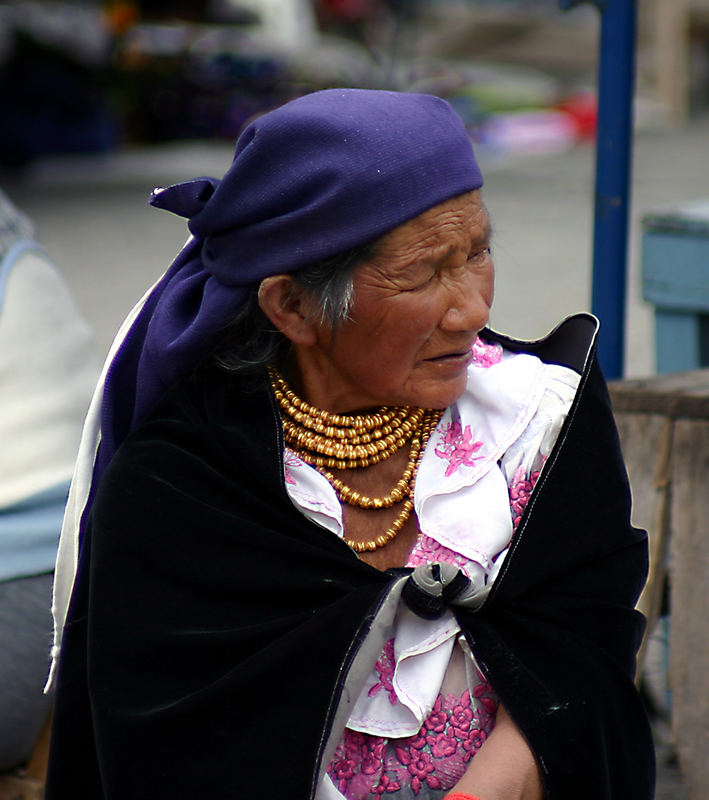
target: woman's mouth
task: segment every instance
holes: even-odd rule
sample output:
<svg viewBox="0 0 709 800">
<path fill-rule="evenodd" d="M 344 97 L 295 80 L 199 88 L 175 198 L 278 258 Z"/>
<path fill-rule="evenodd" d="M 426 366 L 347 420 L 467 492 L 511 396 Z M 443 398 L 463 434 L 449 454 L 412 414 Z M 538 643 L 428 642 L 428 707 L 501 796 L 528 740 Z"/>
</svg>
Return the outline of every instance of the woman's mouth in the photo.
<svg viewBox="0 0 709 800">
<path fill-rule="evenodd" d="M 456 352 L 454 353 L 450 353 L 444 354 L 427 359 L 427 360 L 432 361 L 438 361 L 445 360 L 462 358 L 468 355 L 468 352 Z"/>
<path fill-rule="evenodd" d="M 472 349 L 447 353 L 425 359 L 429 363 L 444 366 L 449 366 L 457 369 L 462 367 L 466 367 L 472 361 Z"/>
<path fill-rule="evenodd" d="M 459 361 L 473 358 L 472 355 L 473 342 L 451 351 L 441 353 L 437 355 L 430 357 L 424 360 L 434 363 L 439 362 Z"/>
</svg>

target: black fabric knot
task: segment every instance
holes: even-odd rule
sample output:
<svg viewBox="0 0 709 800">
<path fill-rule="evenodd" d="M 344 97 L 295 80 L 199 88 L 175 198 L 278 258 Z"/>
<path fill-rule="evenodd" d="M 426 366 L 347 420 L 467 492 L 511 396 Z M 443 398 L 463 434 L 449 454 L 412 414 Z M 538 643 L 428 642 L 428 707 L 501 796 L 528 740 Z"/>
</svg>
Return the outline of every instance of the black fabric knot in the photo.
<svg viewBox="0 0 709 800">
<path fill-rule="evenodd" d="M 402 596 L 408 607 L 418 616 L 425 619 L 438 619 L 452 602 L 471 587 L 471 581 L 461 570 L 453 565 L 444 562 L 421 565 L 414 570 L 409 577 L 403 589 Z"/>
</svg>

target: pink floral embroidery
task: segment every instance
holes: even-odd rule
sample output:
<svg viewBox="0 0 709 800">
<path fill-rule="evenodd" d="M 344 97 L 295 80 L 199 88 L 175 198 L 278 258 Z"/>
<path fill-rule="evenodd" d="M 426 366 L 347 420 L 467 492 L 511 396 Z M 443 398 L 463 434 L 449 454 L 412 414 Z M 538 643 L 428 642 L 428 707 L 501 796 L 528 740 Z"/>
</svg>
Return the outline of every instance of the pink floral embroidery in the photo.
<svg viewBox="0 0 709 800">
<path fill-rule="evenodd" d="M 297 468 L 302 466 L 302 461 L 292 452 L 286 449 L 285 451 L 284 466 L 284 475 L 286 484 L 296 485 L 296 481 L 293 477 L 290 471 L 290 468 Z"/>
<path fill-rule="evenodd" d="M 455 732 L 453 728 L 449 727 L 446 733 L 439 733 L 436 735 L 430 735 L 427 740 L 431 747 L 432 756 L 436 759 L 442 759 L 447 758 L 455 754 L 458 747 L 458 742 L 455 736 Z"/>
<path fill-rule="evenodd" d="M 383 688 L 387 691 L 390 703 L 394 706 L 397 702 L 397 696 L 392 682 L 396 663 L 394 651 L 394 639 L 392 638 L 387 641 L 380 656 L 375 665 L 376 670 L 379 676 L 379 681 L 370 688 L 367 695 L 371 697 L 379 693 Z"/>
<path fill-rule="evenodd" d="M 522 517 L 525 508 L 530 498 L 540 474 L 540 470 L 532 471 L 528 476 L 524 473 L 521 466 L 516 471 L 509 489 L 510 505 L 513 521 L 513 529 L 515 531 Z"/>
<path fill-rule="evenodd" d="M 463 735 L 469 730 L 473 717 L 473 712 L 471 708 L 471 700 L 469 691 L 467 689 L 461 699 L 459 704 L 451 711 L 451 723 L 452 727 Z"/>
<path fill-rule="evenodd" d="M 340 792 L 347 794 L 354 787 L 358 794 L 360 785 L 378 784 L 381 777 L 386 745 L 386 740 L 379 737 L 374 737 L 348 729 L 336 751 L 335 756 L 328 768 L 328 773 Z"/>
<path fill-rule="evenodd" d="M 442 700 L 440 695 L 435 702 L 432 710 L 429 716 L 425 721 L 422 731 L 425 729 L 439 733 L 445 729 L 448 718 L 447 713 L 441 710 Z"/>
<path fill-rule="evenodd" d="M 487 738 L 487 733 L 483 730 L 471 730 L 470 735 L 463 743 L 463 748 L 465 752 L 464 761 L 467 762 L 471 759 L 484 743 Z"/>
<path fill-rule="evenodd" d="M 336 761 L 331 762 L 328 771 L 329 776 L 337 786 L 341 792 L 344 792 L 348 781 L 355 775 L 355 762 L 353 758 L 348 757 L 346 758 L 341 758 Z"/>
<path fill-rule="evenodd" d="M 391 793 L 398 792 L 401 788 L 401 783 L 385 774 L 383 774 L 379 783 L 372 791 L 380 796 L 385 793 Z"/>
<path fill-rule="evenodd" d="M 452 694 L 439 696 L 420 730 L 414 736 L 397 739 L 380 738 L 347 729 L 328 768 L 328 773 L 339 790 L 350 800 L 357 800 L 372 796 L 380 798 L 408 788 L 413 795 L 425 794 L 425 788 L 447 790 L 453 787 L 465 771 L 467 763 L 481 747 L 494 725 L 497 701 L 488 683 L 483 679 L 473 692 L 465 691 L 461 697 Z"/>
<path fill-rule="evenodd" d="M 363 747 L 362 752 L 361 772 L 366 775 L 380 775 L 385 747 L 385 740 L 373 737 L 367 745 Z"/>
<path fill-rule="evenodd" d="M 424 727 L 420 729 L 419 733 L 412 737 L 410 737 L 406 740 L 408 743 L 410 750 L 422 750 L 426 747 L 427 741 L 425 733 Z"/>
<path fill-rule="evenodd" d="M 431 537 L 425 534 L 421 534 L 410 554 L 406 566 L 416 566 L 433 563 L 450 563 L 462 569 L 463 572 L 470 577 L 467 571 L 469 560 L 464 556 L 441 544 Z"/>
<path fill-rule="evenodd" d="M 406 766 L 411 776 L 411 787 L 414 794 L 417 796 L 424 782 L 431 788 L 437 789 L 442 787 L 439 778 L 433 774 L 435 768 L 430 754 L 422 751 L 417 751 L 412 748 L 405 750 L 402 748 L 396 748 L 396 753 L 400 762 Z"/>
<path fill-rule="evenodd" d="M 463 432 L 459 419 L 447 425 L 442 432 L 441 441 L 434 451 L 439 458 L 449 461 L 444 476 L 448 477 L 457 471 L 458 467 L 462 465 L 469 466 L 474 466 L 476 461 L 483 457 L 474 455 L 483 445 L 483 441 L 472 441 L 472 434 L 469 424 Z"/>
<path fill-rule="evenodd" d="M 482 706 L 487 714 L 493 717 L 497 709 L 497 701 L 492 696 L 492 690 L 489 684 L 485 681 L 484 681 L 476 686 L 473 692 L 473 696 Z"/>
<path fill-rule="evenodd" d="M 500 362 L 502 358 L 502 347 L 498 344 L 490 344 L 478 337 L 473 345 L 472 351 L 473 355 L 472 364 L 477 367 L 488 368 Z"/>
</svg>

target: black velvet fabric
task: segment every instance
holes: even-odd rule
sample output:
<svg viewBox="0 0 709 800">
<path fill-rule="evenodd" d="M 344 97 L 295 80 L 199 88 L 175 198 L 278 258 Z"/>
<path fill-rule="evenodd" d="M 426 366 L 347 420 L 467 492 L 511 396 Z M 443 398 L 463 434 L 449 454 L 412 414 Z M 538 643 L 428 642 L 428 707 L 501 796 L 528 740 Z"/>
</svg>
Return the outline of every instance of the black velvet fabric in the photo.
<svg viewBox="0 0 709 800">
<path fill-rule="evenodd" d="M 312 798 L 321 752 L 349 666 L 393 577 L 363 564 L 343 542 L 305 519 L 290 503 L 283 483 L 281 427 L 266 382 L 247 392 L 234 377 L 207 367 L 174 388 L 116 454 L 100 486 L 80 553 L 80 565 L 59 666 L 47 800 L 174 800 L 200 798 Z M 535 752 L 549 800 L 650 800 L 653 796 L 653 746 L 645 716 L 631 678 L 644 620 L 632 609 L 647 572 L 646 536 L 629 525 L 629 490 L 603 378 L 593 360 L 585 371 L 579 395 L 527 509 L 502 572 L 480 612 L 456 611 L 483 669 Z"/>
</svg>

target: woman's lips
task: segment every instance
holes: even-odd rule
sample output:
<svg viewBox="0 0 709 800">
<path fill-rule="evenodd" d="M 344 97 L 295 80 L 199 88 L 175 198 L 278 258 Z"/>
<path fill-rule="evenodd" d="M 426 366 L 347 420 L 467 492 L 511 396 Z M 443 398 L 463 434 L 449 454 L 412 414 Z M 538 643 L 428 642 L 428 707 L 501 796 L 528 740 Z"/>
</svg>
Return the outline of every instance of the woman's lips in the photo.
<svg viewBox="0 0 709 800">
<path fill-rule="evenodd" d="M 426 361 L 433 362 L 464 360 L 472 359 L 472 351 L 473 345 L 471 342 L 470 344 L 454 351 L 451 351 L 427 358 Z"/>
<path fill-rule="evenodd" d="M 465 350 L 458 352 L 448 353 L 426 359 L 425 361 L 433 365 L 439 365 L 442 367 L 449 367 L 455 369 L 460 369 L 468 366 L 472 360 L 472 350 Z"/>
<path fill-rule="evenodd" d="M 450 353 L 437 356 L 425 360 L 432 361 L 438 361 L 450 359 L 465 358 L 469 353 L 467 352 L 459 352 L 455 353 Z"/>
</svg>

